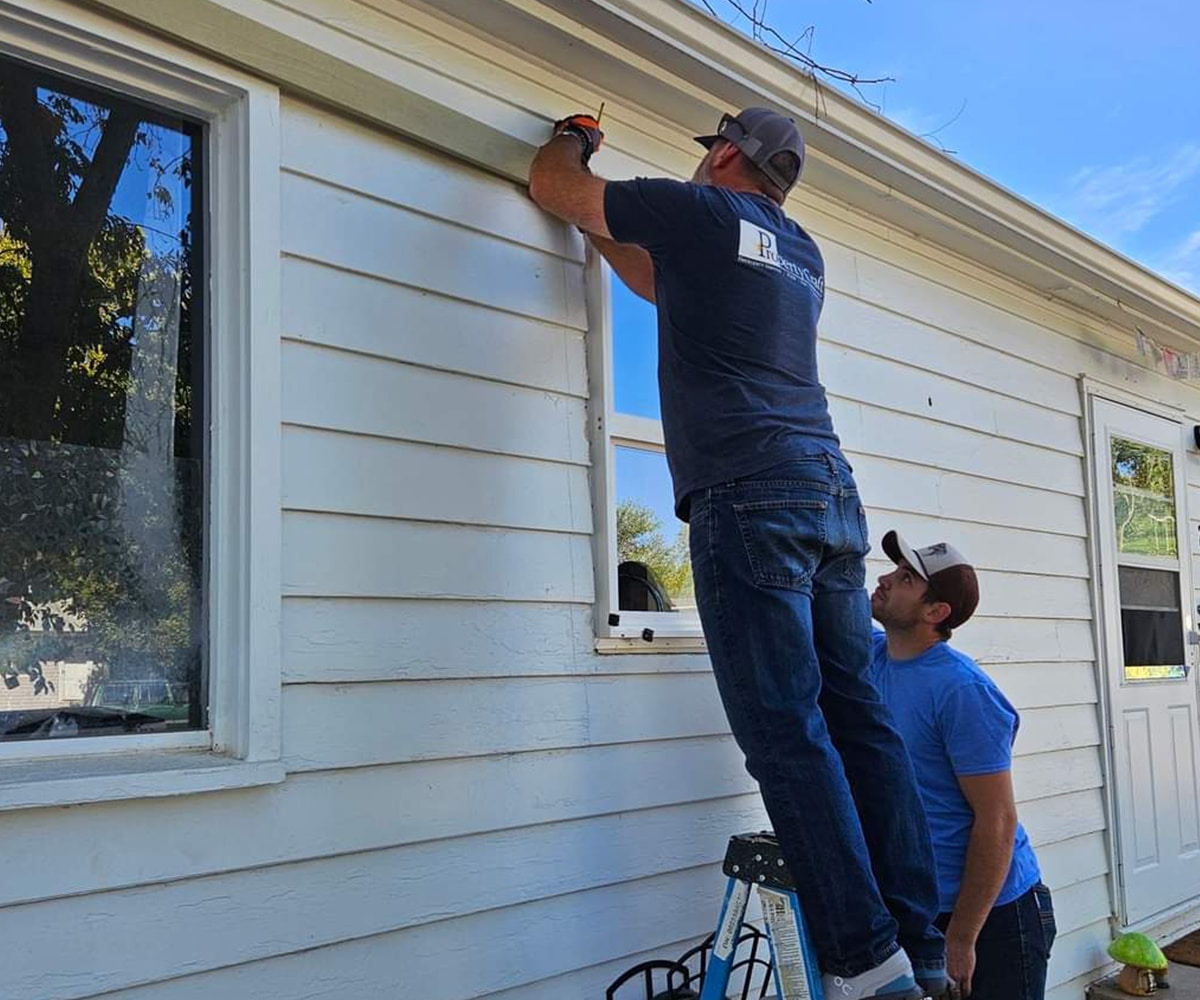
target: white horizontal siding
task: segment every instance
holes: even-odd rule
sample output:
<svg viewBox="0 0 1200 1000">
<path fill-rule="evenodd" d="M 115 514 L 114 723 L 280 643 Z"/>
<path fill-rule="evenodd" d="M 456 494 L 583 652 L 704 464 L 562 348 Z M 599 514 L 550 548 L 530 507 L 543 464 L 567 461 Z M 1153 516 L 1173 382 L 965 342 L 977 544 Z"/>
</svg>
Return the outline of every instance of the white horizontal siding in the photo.
<svg viewBox="0 0 1200 1000">
<path fill-rule="evenodd" d="M 1000 480 L 1076 496 L 1083 496 L 1082 464 L 1064 460 L 1063 453 L 960 424 L 936 421 L 929 415 L 832 396 L 830 400 L 831 413 L 844 448 L 852 454 L 903 460 L 917 466 L 970 474 L 986 480 Z"/>
<path fill-rule="evenodd" d="M 426 601 L 406 599 L 335 599 L 321 597 L 283 599 L 284 677 L 290 682 L 330 682 L 631 673 L 709 671 L 706 658 L 692 654 L 638 654 L 595 656 L 586 640 L 592 630 L 592 609 L 586 605 L 485 601 Z"/>
<path fill-rule="evenodd" d="M 334 347 L 423 367 L 459 373 L 576 396 L 586 395 L 585 352 L 582 331 L 491 309 L 486 303 L 473 302 L 299 258 L 286 257 L 282 267 L 282 328 L 287 339 Z M 347 315 L 360 316 L 359 322 L 347 324 Z"/>
<path fill-rule="evenodd" d="M 924 514 L 945 521 L 981 522 L 994 526 L 1086 538 L 1086 517 L 1082 498 L 1003 481 L 915 466 L 892 459 L 861 456 L 850 453 L 858 485 L 869 505 L 880 504 L 886 509 Z M 1027 568 L 1035 571 L 1039 566 L 1035 563 Z M 942 529 L 953 531 L 955 526 Z"/>
<path fill-rule="evenodd" d="M 55 855 L 54 866 L 12 866 L 0 886 L 0 904 L 14 904 L 194 878 L 206 875 L 518 828 L 551 825 L 748 795 L 756 791 L 733 741 L 727 736 L 457 759 L 291 776 L 284 784 L 255 793 L 216 793 L 197 798 L 81 806 L 68 815 L 49 810 L 22 811 L 5 817 L 5 832 L 17 842 L 39 843 Z M 90 839 L 86 851 L 75 846 L 82 829 Z M 528 873 L 514 872 L 517 886 Z M 103 895 L 93 895 L 93 903 L 102 905 Z"/>
<path fill-rule="evenodd" d="M 1025 441 L 1068 453 L 1081 451 L 1078 418 L 1024 400 L 1003 396 L 972 384 L 958 381 L 941 373 L 936 358 L 926 358 L 924 368 L 912 367 L 887 358 L 866 354 L 822 340 L 818 353 L 823 381 L 832 395 L 859 400 L 910 414 L 926 416 L 937 422 L 966 427 L 1016 441 Z"/>
<path fill-rule="evenodd" d="M 180 975 L 262 960 L 293 952 L 516 906 L 533 899 L 559 897 L 704 866 L 721 857 L 729 830 L 760 824 L 764 816 L 756 795 L 417 844 L 106 893 L 103 899 L 105 918 L 86 935 L 60 935 L 56 929 L 88 924 L 97 904 L 92 897 L 74 897 L 0 910 L 0 933 L 28 935 L 31 947 L 6 963 L 5 987 L 26 1000 L 64 1000 Z M 145 958 L 132 969 L 119 944 L 132 934 Z M 466 957 L 466 971 L 486 978 L 488 971 Z M 420 995 L 416 983 L 398 995 Z M 221 995 L 264 996 L 258 992 Z"/>
<path fill-rule="evenodd" d="M 8 816 L 5 837 L 46 846 L 54 865 L 12 866 L 0 888 L 0 931 L 43 937 L 27 955 L 14 954 L 5 978 L 22 997 L 85 997 L 104 989 L 128 1000 L 207 1000 L 212 996 L 533 1000 L 594 995 L 621 969 L 642 957 L 675 954 L 712 927 L 724 836 L 763 820 L 738 750 L 726 735 L 703 656 L 596 656 L 592 650 L 591 513 L 581 240 L 534 209 L 519 186 L 290 100 L 283 107 L 283 468 L 285 751 L 294 772 L 279 789 Z M 804 190 L 795 203 L 827 255 L 829 288 L 820 353 L 835 416 L 867 501 L 874 540 L 893 526 L 917 543 L 948 538 L 981 567 L 981 614 L 955 637 L 997 680 L 1024 715 L 1014 777 L 1021 810 L 1059 904 L 1060 934 L 1051 969 L 1052 1000 L 1079 1000 L 1079 984 L 1104 961 L 1107 865 L 1076 372 L 1159 384 L 1114 355 L 1124 331 L 1090 329 L 1076 315 Z M 425 15 L 338 1 L 336 28 L 463 81 L 479 103 L 521 119 L 564 106 L 592 106 L 585 81 L 561 79 L 451 28 L 424 35 Z M 664 138 L 662 123 L 616 108 L 609 165 L 652 173 L 684 163 L 684 138 Z M 318 19 L 332 10 L 323 0 L 280 3 Z"/>
<path fill-rule="evenodd" d="M 289 955 L 112 994 L 118 1000 L 209 1000 L 214 996 L 254 997 L 258 1000 L 343 1000 L 349 994 L 360 1000 L 393 1000 L 398 996 L 448 1000 L 477 997 L 639 952 L 648 939 L 677 941 L 704 933 L 712 922 L 713 902 L 719 899 L 723 879 L 716 865 L 654 876 L 640 881 L 525 903 Z"/>
<path fill-rule="evenodd" d="M 288 510 L 362 515 L 376 517 L 584 533 L 592 531 L 591 504 L 586 467 L 437 446 L 288 426 L 283 433 L 283 504 Z"/>
<path fill-rule="evenodd" d="M 388 279 L 403 285 L 483 304 L 513 314 L 584 330 L 586 324 L 582 290 L 582 261 L 562 258 L 551 251 L 484 236 L 481 232 L 285 171 L 281 184 L 283 205 L 304 205 L 304 211 L 282 213 L 282 247 L 287 255 L 325 263 L 353 272 Z M 482 189 L 476 196 L 485 199 L 490 193 Z"/>
<path fill-rule="evenodd" d="M 552 394 L 543 390 L 478 379 L 324 347 L 287 343 L 283 349 L 282 374 L 284 381 L 283 418 L 289 424 L 569 463 L 586 463 L 588 457 L 584 400 Z"/>
<path fill-rule="evenodd" d="M 496 679 L 395 683 L 289 685 L 285 691 L 283 744 L 285 758 L 291 770 L 328 769 L 432 759 L 619 744 L 724 734 L 728 728 L 712 676 L 707 673 Z"/>
</svg>

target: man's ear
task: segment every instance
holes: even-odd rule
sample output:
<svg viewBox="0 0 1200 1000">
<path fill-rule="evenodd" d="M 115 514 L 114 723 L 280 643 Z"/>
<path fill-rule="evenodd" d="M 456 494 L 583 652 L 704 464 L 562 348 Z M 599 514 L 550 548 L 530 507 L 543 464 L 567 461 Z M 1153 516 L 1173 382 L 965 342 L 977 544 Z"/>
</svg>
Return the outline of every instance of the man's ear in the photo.
<svg viewBox="0 0 1200 1000">
<path fill-rule="evenodd" d="M 945 620 L 952 613 L 952 609 L 950 605 L 943 601 L 935 601 L 925 606 L 924 615 L 926 622 L 935 627 Z"/>
<path fill-rule="evenodd" d="M 726 167 L 734 163 L 742 157 L 740 150 L 732 143 L 726 140 L 719 140 L 712 148 L 712 160 L 709 166 L 716 167 Z"/>
</svg>

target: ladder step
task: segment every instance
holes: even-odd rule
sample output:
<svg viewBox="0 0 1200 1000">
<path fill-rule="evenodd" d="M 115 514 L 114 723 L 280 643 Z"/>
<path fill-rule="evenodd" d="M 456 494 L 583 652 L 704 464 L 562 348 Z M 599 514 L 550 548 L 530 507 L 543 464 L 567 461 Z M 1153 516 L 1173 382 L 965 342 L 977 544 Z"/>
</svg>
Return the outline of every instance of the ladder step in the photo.
<svg viewBox="0 0 1200 1000">
<path fill-rule="evenodd" d="M 794 891 L 795 885 L 775 836 L 770 830 L 734 836 L 730 839 L 723 865 L 723 871 L 727 876 L 763 886 Z"/>
</svg>

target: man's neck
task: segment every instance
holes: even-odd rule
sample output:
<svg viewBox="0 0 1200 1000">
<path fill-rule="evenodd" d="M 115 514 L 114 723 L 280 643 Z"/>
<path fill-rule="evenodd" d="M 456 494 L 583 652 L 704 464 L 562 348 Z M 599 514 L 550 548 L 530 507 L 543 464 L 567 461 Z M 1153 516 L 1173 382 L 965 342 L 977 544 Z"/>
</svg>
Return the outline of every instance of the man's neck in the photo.
<svg viewBox="0 0 1200 1000">
<path fill-rule="evenodd" d="M 912 660 L 943 641 L 940 635 L 927 629 L 894 629 L 885 627 L 888 656 L 894 660 Z"/>
<path fill-rule="evenodd" d="M 757 196 L 776 207 L 781 208 L 778 202 L 746 178 L 740 177 L 722 177 L 721 179 L 709 181 L 713 185 L 737 192 Z"/>
</svg>

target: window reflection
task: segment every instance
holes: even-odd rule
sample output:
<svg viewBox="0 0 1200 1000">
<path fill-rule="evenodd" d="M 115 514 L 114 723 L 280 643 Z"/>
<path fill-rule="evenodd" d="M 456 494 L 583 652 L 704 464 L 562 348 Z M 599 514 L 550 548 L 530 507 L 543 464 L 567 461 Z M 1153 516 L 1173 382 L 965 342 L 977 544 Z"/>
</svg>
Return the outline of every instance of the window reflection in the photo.
<svg viewBox="0 0 1200 1000">
<path fill-rule="evenodd" d="M 620 609 L 632 611 L 677 611 L 695 607 L 688 542 L 687 525 L 676 520 L 670 479 L 665 456 L 659 452 L 620 446 L 616 450 L 618 588 Z"/>
<path fill-rule="evenodd" d="M 200 126 L 7 59 L 0 59 L 0 482 L 0 739 L 85 736 L 204 727 L 202 586 L 204 550 L 204 343 L 198 280 Z"/>
<path fill-rule="evenodd" d="M 1175 511 L 1173 459 L 1171 452 L 1114 436 L 1111 445 L 1112 471 L 1118 551 L 1122 553 L 1170 557 L 1177 557 L 1178 551 Z"/>
</svg>

